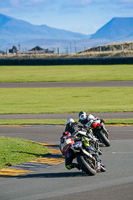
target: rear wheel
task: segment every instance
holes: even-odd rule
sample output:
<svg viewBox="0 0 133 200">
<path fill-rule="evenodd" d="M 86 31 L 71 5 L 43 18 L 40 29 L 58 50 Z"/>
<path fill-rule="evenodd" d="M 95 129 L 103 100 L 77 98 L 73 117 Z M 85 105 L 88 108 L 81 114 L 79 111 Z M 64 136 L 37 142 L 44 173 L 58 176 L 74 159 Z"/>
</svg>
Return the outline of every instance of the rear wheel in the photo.
<svg viewBox="0 0 133 200">
<path fill-rule="evenodd" d="M 92 176 L 96 174 L 95 165 L 95 160 L 91 159 L 92 158 L 88 158 L 86 157 L 81 155 L 77 155 L 77 161 L 81 169 L 88 174 Z"/>
</svg>

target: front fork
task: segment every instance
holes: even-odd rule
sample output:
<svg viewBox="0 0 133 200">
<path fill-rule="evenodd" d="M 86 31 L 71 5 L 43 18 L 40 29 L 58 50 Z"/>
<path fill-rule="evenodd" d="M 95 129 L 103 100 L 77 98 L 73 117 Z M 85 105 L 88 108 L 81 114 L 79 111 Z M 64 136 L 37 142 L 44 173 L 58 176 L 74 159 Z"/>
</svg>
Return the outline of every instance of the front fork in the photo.
<svg viewBox="0 0 133 200">
<path fill-rule="evenodd" d="M 106 137 L 108 138 L 109 137 L 109 133 L 104 124 L 105 123 L 101 123 L 101 126 Z"/>
</svg>

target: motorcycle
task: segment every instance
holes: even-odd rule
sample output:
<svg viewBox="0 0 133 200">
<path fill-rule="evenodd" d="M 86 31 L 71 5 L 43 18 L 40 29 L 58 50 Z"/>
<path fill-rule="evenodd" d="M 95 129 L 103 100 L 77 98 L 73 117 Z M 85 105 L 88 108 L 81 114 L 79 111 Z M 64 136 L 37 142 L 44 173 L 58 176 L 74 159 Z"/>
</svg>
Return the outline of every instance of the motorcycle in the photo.
<svg viewBox="0 0 133 200">
<path fill-rule="evenodd" d="M 94 145 L 89 144 L 89 147 L 84 145 L 84 142 L 80 140 L 80 141 L 77 142 L 76 143 L 74 138 L 80 135 L 82 138 L 86 139 L 86 133 L 82 131 L 78 131 L 75 135 L 70 137 L 66 137 L 64 142 L 60 147 L 60 149 L 63 155 L 69 150 L 74 156 L 72 157 L 76 158 L 78 164 L 80 168 L 83 171 L 87 174 L 91 176 L 95 175 L 97 172 L 98 171 L 105 172 L 106 170 L 106 168 L 99 158 L 97 153 L 93 146 Z"/>
<path fill-rule="evenodd" d="M 88 127 L 92 129 L 94 135 L 99 141 L 100 142 L 104 144 L 104 145 L 108 147 L 108 146 L 112 145 L 111 144 L 109 140 L 109 133 L 105 126 L 105 121 L 102 119 L 97 119 L 92 115 L 90 113 L 89 118 L 90 118 L 89 122 L 85 125 Z"/>
<path fill-rule="evenodd" d="M 94 148 L 95 148 L 99 155 L 102 155 L 102 152 L 99 146 L 99 144 L 98 140 L 94 135 L 92 131 L 92 129 L 88 128 L 90 129 L 86 128 L 87 129 L 83 128 L 85 129 L 82 128 L 81 129 L 77 129 L 72 135 L 74 135 L 76 138 L 77 134 L 79 136 L 84 136 L 89 139 L 91 146 L 92 144 Z"/>
</svg>

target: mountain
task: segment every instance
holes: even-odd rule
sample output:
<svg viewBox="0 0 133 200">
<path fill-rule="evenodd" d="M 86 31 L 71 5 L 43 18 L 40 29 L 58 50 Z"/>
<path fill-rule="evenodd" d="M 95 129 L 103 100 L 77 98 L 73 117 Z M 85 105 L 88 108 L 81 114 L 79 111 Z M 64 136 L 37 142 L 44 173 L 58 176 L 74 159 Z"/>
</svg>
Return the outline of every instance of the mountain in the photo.
<svg viewBox="0 0 133 200">
<path fill-rule="evenodd" d="M 22 20 L 20 20 L 10 17 L 0 14 L 0 43 L 13 43 L 22 42 L 35 39 L 65 39 L 65 40 L 69 39 L 73 39 L 77 40 L 78 39 L 82 39 L 87 37 L 86 35 L 69 31 L 53 28 L 50 27 L 46 25 L 32 25 L 32 24 Z"/>
<path fill-rule="evenodd" d="M 36 46 L 39 46 L 43 48 L 57 49 L 60 48 L 60 52 L 69 52 L 69 53 L 81 51 L 90 47 L 95 47 L 101 45 L 103 45 L 114 42 L 120 42 L 133 41 L 133 17 L 121 18 L 118 17 L 111 20 L 102 27 L 95 33 L 91 35 L 86 35 L 65 30 L 53 28 L 46 25 L 34 25 L 25 21 L 16 19 L 11 17 L 0 14 L 0 49 L 5 51 L 5 50 L 10 48 L 14 45 L 22 51 L 28 50 Z"/>
<path fill-rule="evenodd" d="M 98 30 L 95 34 L 91 35 L 90 39 L 106 39 L 112 41 L 124 40 L 130 38 L 132 38 L 133 40 L 133 17 L 122 18 L 116 17 L 118 18 L 114 18 Z"/>
</svg>

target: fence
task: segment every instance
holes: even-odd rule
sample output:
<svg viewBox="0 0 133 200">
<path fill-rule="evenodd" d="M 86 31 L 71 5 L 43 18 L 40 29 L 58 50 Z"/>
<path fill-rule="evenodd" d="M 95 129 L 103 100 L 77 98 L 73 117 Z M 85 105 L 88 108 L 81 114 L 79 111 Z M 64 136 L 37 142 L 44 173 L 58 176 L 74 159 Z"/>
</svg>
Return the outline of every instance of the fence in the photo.
<svg viewBox="0 0 133 200">
<path fill-rule="evenodd" d="M 0 65 L 19 65 L 53 65 L 101 65 L 124 64 L 133 64 L 133 57 L 123 57 L 117 58 L 118 57 L 114 58 L 42 58 L 36 59 L 38 58 L 27 59 L 21 58 L 23 59 L 15 59 L 11 58 L 5 59 L 0 59 Z"/>
</svg>

